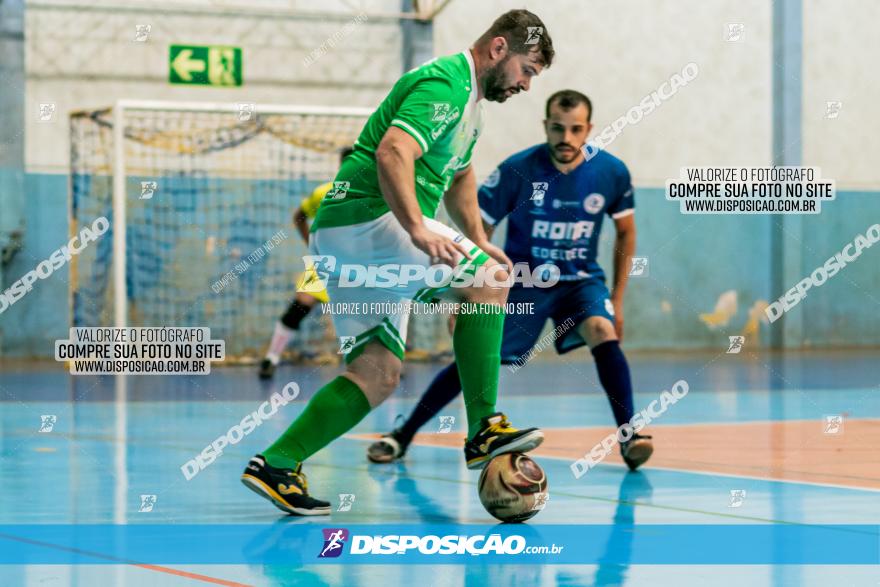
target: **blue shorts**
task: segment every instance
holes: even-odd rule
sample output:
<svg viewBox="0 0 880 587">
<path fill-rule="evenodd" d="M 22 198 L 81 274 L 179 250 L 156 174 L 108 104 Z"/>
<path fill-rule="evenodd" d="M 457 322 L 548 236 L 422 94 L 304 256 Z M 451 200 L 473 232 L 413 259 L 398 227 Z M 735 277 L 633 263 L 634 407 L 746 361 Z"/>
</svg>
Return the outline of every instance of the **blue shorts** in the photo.
<svg viewBox="0 0 880 587">
<path fill-rule="evenodd" d="M 577 281 L 563 281 L 549 288 L 529 288 L 518 286 L 511 288 L 508 298 L 508 304 L 533 303 L 534 314 L 510 313 L 505 318 L 501 355 L 503 364 L 509 364 L 526 355 L 538 340 L 548 319 L 552 319 L 554 326 L 561 333 L 554 341 L 558 354 L 563 354 L 586 344 L 578 330 L 581 323 L 589 317 L 600 316 L 614 322 L 613 308 L 608 290 L 603 280 L 595 277 Z"/>
</svg>

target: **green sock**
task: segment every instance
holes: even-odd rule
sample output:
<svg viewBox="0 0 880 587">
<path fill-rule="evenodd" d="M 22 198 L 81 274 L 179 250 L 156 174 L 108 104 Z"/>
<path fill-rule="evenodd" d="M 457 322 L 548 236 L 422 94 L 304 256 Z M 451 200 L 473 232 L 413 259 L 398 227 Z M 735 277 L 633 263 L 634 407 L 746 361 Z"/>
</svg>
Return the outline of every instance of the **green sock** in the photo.
<svg viewBox="0 0 880 587">
<path fill-rule="evenodd" d="M 481 428 L 481 419 L 495 412 L 500 364 L 500 354 L 504 320 L 504 313 L 501 306 L 487 304 L 462 304 L 462 310 L 457 317 L 453 337 L 453 348 L 461 382 L 466 407 L 468 423 L 468 438 L 472 438 Z"/>
<path fill-rule="evenodd" d="M 302 413 L 276 441 L 262 453 L 270 465 L 277 468 L 294 468 L 300 463 L 352 428 L 366 416 L 371 410 L 368 400 L 360 388 L 348 378 L 339 376 L 319 390 L 311 399 Z"/>
</svg>

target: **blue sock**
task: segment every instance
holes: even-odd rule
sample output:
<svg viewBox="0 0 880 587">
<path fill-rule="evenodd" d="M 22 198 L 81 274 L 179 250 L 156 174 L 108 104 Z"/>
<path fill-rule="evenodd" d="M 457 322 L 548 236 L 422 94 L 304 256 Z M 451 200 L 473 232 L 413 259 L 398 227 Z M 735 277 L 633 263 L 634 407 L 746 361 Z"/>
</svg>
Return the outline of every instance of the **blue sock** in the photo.
<svg viewBox="0 0 880 587">
<path fill-rule="evenodd" d="M 419 429 L 432 419 L 462 391 L 459 375 L 456 363 L 452 363 L 437 374 L 400 430 L 403 441 L 409 442 Z"/>
<path fill-rule="evenodd" d="M 612 340 L 600 344 L 591 350 L 595 360 L 599 378 L 609 400 L 617 426 L 629 422 L 634 413 L 632 386 L 628 364 L 617 340 Z"/>
</svg>

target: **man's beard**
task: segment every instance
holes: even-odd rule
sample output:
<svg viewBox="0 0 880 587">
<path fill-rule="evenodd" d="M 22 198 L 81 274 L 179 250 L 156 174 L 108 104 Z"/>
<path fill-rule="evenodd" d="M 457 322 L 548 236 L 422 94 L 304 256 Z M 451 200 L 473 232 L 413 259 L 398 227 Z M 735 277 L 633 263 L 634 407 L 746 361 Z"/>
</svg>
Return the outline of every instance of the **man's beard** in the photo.
<svg viewBox="0 0 880 587">
<path fill-rule="evenodd" d="M 567 144 L 558 144 L 550 149 L 551 157 L 556 161 L 563 164 L 571 163 L 576 159 L 580 151 L 572 146 Z M 570 151 L 564 150 L 559 152 L 558 148 L 564 146 L 572 147 Z"/>
<path fill-rule="evenodd" d="M 508 99 L 507 90 L 513 90 L 518 93 L 518 90 L 506 85 L 503 68 L 510 56 L 507 56 L 494 66 L 487 70 L 484 79 L 484 85 L 485 89 L 484 93 L 486 100 L 502 103 Z"/>
</svg>

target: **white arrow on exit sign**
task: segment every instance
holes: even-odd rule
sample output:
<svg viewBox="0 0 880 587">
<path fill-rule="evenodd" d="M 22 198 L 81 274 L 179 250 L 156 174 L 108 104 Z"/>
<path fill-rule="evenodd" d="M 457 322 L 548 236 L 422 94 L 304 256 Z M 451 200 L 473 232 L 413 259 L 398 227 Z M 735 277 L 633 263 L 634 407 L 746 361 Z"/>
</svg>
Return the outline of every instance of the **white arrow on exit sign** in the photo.
<svg viewBox="0 0 880 587">
<path fill-rule="evenodd" d="M 175 73 L 184 81 L 192 81 L 192 73 L 200 72 L 204 72 L 207 66 L 205 60 L 192 59 L 192 50 L 184 48 L 172 62 L 171 66 Z"/>
</svg>

